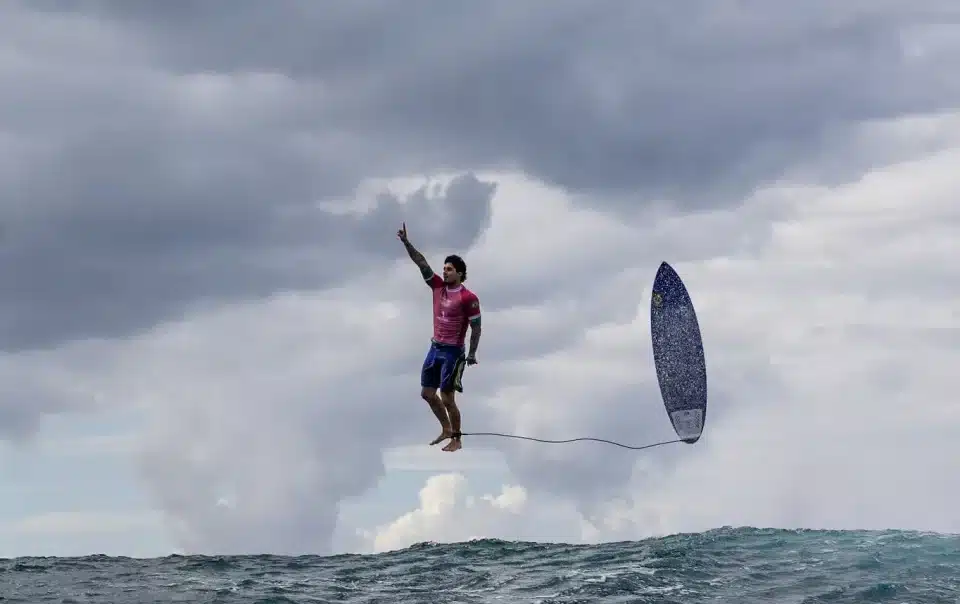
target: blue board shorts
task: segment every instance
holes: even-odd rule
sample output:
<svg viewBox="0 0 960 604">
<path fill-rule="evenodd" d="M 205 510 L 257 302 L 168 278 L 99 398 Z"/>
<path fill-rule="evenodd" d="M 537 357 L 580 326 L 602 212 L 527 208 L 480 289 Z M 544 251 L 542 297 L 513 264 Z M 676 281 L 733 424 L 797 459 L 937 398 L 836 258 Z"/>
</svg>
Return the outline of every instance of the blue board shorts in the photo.
<svg viewBox="0 0 960 604">
<path fill-rule="evenodd" d="M 464 347 L 460 346 L 438 343 L 432 341 L 425 358 L 421 373 L 421 388 L 436 388 L 443 392 L 451 392 L 455 390 L 462 393 L 462 376 L 466 361 Z"/>
</svg>

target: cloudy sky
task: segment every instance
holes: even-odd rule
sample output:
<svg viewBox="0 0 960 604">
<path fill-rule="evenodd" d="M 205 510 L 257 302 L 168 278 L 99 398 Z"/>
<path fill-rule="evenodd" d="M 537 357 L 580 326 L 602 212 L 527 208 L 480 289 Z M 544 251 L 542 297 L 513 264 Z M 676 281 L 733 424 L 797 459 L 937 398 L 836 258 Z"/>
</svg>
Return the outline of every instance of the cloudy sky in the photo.
<svg viewBox="0 0 960 604">
<path fill-rule="evenodd" d="M 438 0 L 114 2 L 7 1 L 0 15 L 0 555 L 380 552 L 416 543 L 487 537 L 573 542 L 620 540 L 727 525 L 959 530 L 960 408 L 949 382 L 960 364 L 960 17 L 953 2 L 847 2 L 490 0 L 469 5 Z M 465 374 L 464 429 L 556 438 L 591 436 L 641 445 L 673 437 L 654 379 L 648 324 L 651 281 L 661 260 L 673 264 L 691 291 L 704 335 L 710 383 L 709 422 L 701 442 L 635 452 L 592 442 L 555 445 L 473 436 L 454 455 L 427 446 L 438 426 L 419 394 L 419 369 L 430 338 L 430 294 L 395 236 L 404 220 L 411 239 L 438 268 L 446 253 L 462 253 L 486 316 L 477 364 Z"/>
</svg>

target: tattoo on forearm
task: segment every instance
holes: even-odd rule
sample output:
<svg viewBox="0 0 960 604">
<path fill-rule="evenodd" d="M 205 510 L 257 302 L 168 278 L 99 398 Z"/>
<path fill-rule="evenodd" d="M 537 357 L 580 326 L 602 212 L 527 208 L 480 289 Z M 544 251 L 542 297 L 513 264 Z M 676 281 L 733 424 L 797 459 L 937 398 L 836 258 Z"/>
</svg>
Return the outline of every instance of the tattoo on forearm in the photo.
<svg viewBox="0 0 960 604">
<path fill-rule="evenodd" d="M 475 355 L 479 342 L 481 333 L 481 329 L 478 324 L 474 324 L 471 329 L 470 345 L 469 352 L 469 356 Z"/>
<path fill-rule="evenodd" d="M 432 276 L 433 271 L 429 264 L 423 255 L 418 251 L 407 240 L 404 244 L 410 257 L 419 268 L 425 280 Z"/>
</svg>

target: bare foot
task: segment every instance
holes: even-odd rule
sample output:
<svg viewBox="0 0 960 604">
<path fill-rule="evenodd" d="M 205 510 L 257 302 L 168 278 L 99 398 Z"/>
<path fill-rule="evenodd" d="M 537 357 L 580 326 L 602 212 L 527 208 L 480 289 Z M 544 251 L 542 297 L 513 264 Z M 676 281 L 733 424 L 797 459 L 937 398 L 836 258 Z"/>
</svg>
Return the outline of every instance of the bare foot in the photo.
<svg viewBox="0 0 960 604">
<path fill-rule="evenodd" d="M 428 444 L 432 446 L 452 437 L 452 431 L 444 429 L 440 435 Z"/>
<path fill-rule="evenodd" d="M 441 450 L 451 452 L 459 450 L 462 446 L 461 442 L 459 438 L 454 438 Z"/>
</svg>

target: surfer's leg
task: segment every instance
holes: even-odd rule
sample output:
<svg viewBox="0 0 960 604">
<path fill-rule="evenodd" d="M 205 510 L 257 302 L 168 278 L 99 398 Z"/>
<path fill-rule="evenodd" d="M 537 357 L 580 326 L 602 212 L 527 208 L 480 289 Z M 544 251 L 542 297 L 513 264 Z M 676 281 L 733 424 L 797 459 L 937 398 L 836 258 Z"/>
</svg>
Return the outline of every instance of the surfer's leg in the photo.
<svg viewBox="0 0 960 604">
<path fill-rule="evenodd" d="M 440 397 L 446 412 L 449 416 L 452 433 L 457 435 L 442 450 L 450 452 L 460 449 L 462 445 L 460 436 L 461 428 L 461 416 L 456 401 L 456 392 L 462 392 L 462 386 L 461 381 L 463 369 L 465 365 L 465 357 L 462 353 L 452 357 L 443 367 L 440 391 Z"/>
<path fill-rule="evenodd" d="M 449 452 L 459 450 L 462 446 L 461 439 L 459 435 L 461 430 L 461 416 L 455 400 L 455 392 L 441 392 L 440 397 L 443 402 L 443 406 L 450 419 L 451 431 L 451 441 L 442 449 Z"/>
<path fill-rule="evenodd" d="M 437 393 L 436 388 L 422 388 L 421 395 L 428 404 L 441 425 L 441 434 L 428 444 L 435 445 L 442 441 L 451 437 L 453 433 L 451 426 L 451 421 L 445 407 Z"/>
<path fill-rule="evenodd" d="M 431 346 L 424 361 L 421 373 L 421 396 L 428 404 L 441 425 L 442 431 L 440 435 L 429 444 L 434 445 L 448 438 L 452 435 L 450 420 L 437 392 L 441 382 L 441 375 L 442 359 L 437 355 L 435 346 Z"/>
</svg>

